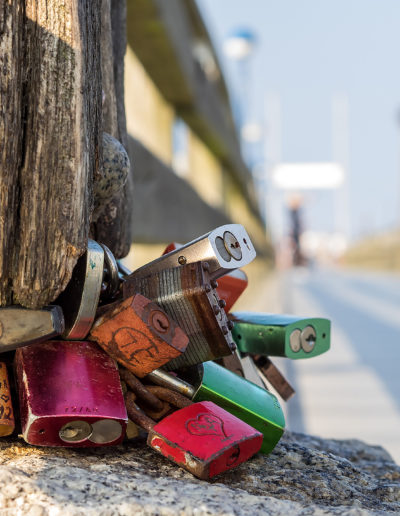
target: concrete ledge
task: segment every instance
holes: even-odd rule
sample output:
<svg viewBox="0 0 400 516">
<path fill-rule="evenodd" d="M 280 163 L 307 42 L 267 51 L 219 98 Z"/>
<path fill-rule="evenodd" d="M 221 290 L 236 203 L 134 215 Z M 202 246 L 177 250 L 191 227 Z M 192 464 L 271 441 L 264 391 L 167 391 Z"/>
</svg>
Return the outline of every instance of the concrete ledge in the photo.
<svg viewBox="0 0 400 516">
<path fill-rule="evenodd" d="M 211 482 L 200 481 L 148 448 L 143 442 L 129 443 L 113 448 L 91 449 L 33 448 L 19 440 L 3 438 L 0 442 L 0 471 L 2 482 L 0 497 L 0 515 L 10 515 L 53 516 L 62 515 L 103 516 L 130 515 L 197 516 L 268 515 L 275 516 L 336 515 L 355 516 L 400 514 L 400 469 L 382 448 L 369 446 L 359 441 L 341 441 L 325 440 L 300 434 L 287 433 L 270 456 L 258 455 L 230 472 L 221 475 Z"/>
</svg>

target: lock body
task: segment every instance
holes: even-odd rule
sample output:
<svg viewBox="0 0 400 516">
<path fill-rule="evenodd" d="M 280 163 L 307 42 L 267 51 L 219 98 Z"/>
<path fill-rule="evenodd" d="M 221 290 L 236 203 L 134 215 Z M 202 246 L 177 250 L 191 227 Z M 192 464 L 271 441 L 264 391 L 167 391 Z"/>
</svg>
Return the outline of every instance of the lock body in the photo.
<svg viewBox="0 0 400 516">
<path fill-rule="evenodd" d="M 322 318 L 301 318 L 290 315 L 265 314 L 246 312 L 233 312 L 230 316 L 235 325 L 232 331 L 234 341 L 241 352 L 259 355 L 280 356 L 295 359 L 301 359 L 314 357 L 328 351 L 330 344 L 330 320 Z"/>
<path fill-rule="evenodd" d="M 248 284 L 248 278 L 244 271 L 240 269 L 236 269 L 227 273 L 219 278 L 218 283 L 217 292 L 220 298 L 226 302 L 225 311 L 227 313 L 229 312 L 234 304 L 246 288 Z M 167 246 L 162 255 L 164 255 L 183 247 L 182 244 L 174 242 Z"/>
<path fill-rule="evenodd" d="M 179 267 L 179 266 L 200 261 L 207 261 L 210 266 L 210 275 L 212 279 L 216 279 L 230 271 L 244 266 L 249 263 L 255 258 L 256 254 L 254 247 L 249 236 L 243 226 L 239 224 L 228 224 L 219 227 L 208 233 L 182 246 L 175 249 L 155 260 L 139 268 L 132 273 L 131 277 L 147 276 L 151 273 L 155 273 L 167 268 Z"/>
<path fill-rule="evenodd" d="M 165 269 L 146 277 L 135 278 L 124 284 L 124 298 L 137 292 L 156 303 L 173 319 L 189 338 L 189 343 L 184 353 L 167 363 L 164 368 L 168 370 L 180 369 L 231 354 L 236 347 L 233 343 L 230 328 L 233 324 L 228 320 L 223 308 L 225 304 L 218 296 L 210 276 L 208 265 L 200 261 L 169 269 Z"/>
<path fill-rule="evenodd" d="M 253 427 L 263 434 L 263 442 L 261 448 L 262 453 L 270 453 L 282 436 L 285 425 L 285 421 L 282 409 L 277 399 L 273 394 L 223 367 L 211 361 L 191 368 L 181 374 L 180 379 L 161 370 L 154 371 L 147 376 L 153 382 L 177 391 L 192 399 L 194 402 L 211 401 Z"/>
<path fill-rule="evenodd" d="M 259 451 L 263 438 L 261 433 L 213 403 L 208 401 L 200 403 L 194 403 L 171 414 L 155 425 L 149 432 L 147 441 L 149 445 L 163 455 L 186 469 L 199 478 L 207 479 L 233 468 L 245 461 Z"/>
<path fill-rule="evenodd" d="M 193 398 L 194 402 L 206 400 L 212 401 L 248 424 L 260 431 L 264 435 L 261 451 L 266 454 L 271 452 L 283 434 L 285 421 L 282 409 L 276 397 L 271 393 L 213 362 L 207 362 L 196 368 L 198 371 L 193 371 L 192 376 L 187 375 L 188 381 L 198 386 Z"/>
<path fill-rule="evenodd" d="M 10 306 L 8 307 L 0 308 L 0 353 L 16 349 L 16 348 L 41 342 L 55 337 L 64 332 L 64 318 L 62 310 L 59 306 L 47 306 L 40 310 L 34 310 L 17 306 Z"/>
<path fill-rule="evenodd" d="M 142 377 L 150 372 L 182 354 L 186 349 L 189 339 L 174 321 L 157 305 L 140 294 L 136 294 L 122 302 L 116 307 L 105 314 L 96 321 L 90 333 L 90 338 L 98 343 L 107 353 L 137 376 Z"/>
<path fill-rule="evenodd" d="M 114 361 L 96 343 L 79 341 L 70 342 L 64 341 L 49 341 L 42 344 L 18 349 L 15 358 L 15 365 L 20 404 L 21 422 L 23 437 L 29 444 L 45 446 L 82 447 L 95 447 L 116 444 L 123 440 L 127 422 L 127 416 L 117 367 Z"/>
<path fill-rule="evenodd" d="M 9 435 L 13 432 L 15 427 L 15 423 L 12 403 L 10 387 L 8 378 L 7 369 L 5 362 L 0 362 L 0 437 Z"/>
</svg>

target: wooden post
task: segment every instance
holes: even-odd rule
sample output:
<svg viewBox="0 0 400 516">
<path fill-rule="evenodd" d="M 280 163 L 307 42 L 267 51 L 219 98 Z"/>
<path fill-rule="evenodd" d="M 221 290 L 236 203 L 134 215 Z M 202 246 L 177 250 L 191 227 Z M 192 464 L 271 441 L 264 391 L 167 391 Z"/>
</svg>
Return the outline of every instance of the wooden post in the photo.
<svg viewBox="0 0 400 516">
<path fill-rule="evenodd" d="M 1 201 L 0 236 L 1 255 L 0 260 L 0 301 L 2 305 L 16 303 L 32 308 L 39 307 L 53 300 L 66 287 L 77 259 L 86 249 L 91 203 L 92 182 L 100 157 L 99 141 L 101 116 L 100 31 L 98 0 L 81 2 L 70 0 L 17 0 L 10 2 L 4 0 L 0 3 L 1 47 L 1 106 L 3 110 L 0 122 L 1 159 L 0 182 Z"/>
<path fill-rule="evenodd" d="M 101 174 L 101 135 L 103 130 L 110 132 L 126 145 L 126 134 L 121 86 L 121 65 L 123 86 L 124 23 L 124 0 L 104 0 L 107 10 L 102 19 L 102 0 L 0 0 L 0 305 L 19 304 L 32 308 L 40 307 L 54 300 L 69 282 L 76 261 L 86 248 L 93 202 L 91 185 Z M 116 202 L 118 219 L 114 217 L 115 209 L 105 211 L 103 222 L 98 224 L 95 233 L 122 256 L 129 251 L 129 217 L 121 219 L 126 212 L 125 196 Z M 104 110 L 105 128 L 102 127 L 102 81 L 101 50 L 112 71 L 118 78 L 108 77 L 103 66 L 108 111 Z M 101 43 L 101 23 L 105 32 Z M 104 35 L 109 42 L 104 46 Z"/>
</svg>

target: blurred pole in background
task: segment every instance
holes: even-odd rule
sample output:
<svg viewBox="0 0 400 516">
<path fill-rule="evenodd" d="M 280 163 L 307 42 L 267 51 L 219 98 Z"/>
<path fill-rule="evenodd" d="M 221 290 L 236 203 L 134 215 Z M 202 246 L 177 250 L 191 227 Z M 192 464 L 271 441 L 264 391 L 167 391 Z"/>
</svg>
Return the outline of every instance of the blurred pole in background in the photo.
<svg viewBox="0 0 400 516">
<path fill-rule="evenodd" d="M 258 128 L 253 119 L 253 109 L 251 86 L 251 59 L 256 43 L 256 36 L 251 30 L 244 28 L 240 28 L 231 32 L 224 42 L 224 53 L 228 59 L 236 63 L 236 88 L 237 92 L 233 102 L 233 113 L 240 137 L 240 143 L 243 156 L 247 165 L 252 168 L 254 164 L 252 149 L 252 144 L 260 138 L 257 132 Z"/>
<path fill-rule="evenodd" d="M 285 233 L 284 195 L 282 191 L 276 187 L 272 179 L 272 174 L 273 170 L 282 160 L 282 127 L 281 100 L 278 92 L 270 91 L 266 93 L 264 103 L 264 123 L 266 128 L 264 137 L 265 173 L 267 180 L 267 190 L 264 199 L 269 229 L 274 247 L 278 251 L 277 256 L 279 260 L 279 247 L 282 243 Z"/>
<path fill-rule="evenodd" d="M 350 240 L 351 236 L 350 205 L 349 162 L 349 106 L 347 94 L 335 94 L 332 99 L 332 147 L 333 161 L 341 165 L 344 170 L 344 179 L 341 188 L 338 188 L 335 194 L 335 227 L 338 237 L 338 242 L 340 246 L 340 235 L 342 238 L 342 246 L 347 246 Z"/>
</svg>

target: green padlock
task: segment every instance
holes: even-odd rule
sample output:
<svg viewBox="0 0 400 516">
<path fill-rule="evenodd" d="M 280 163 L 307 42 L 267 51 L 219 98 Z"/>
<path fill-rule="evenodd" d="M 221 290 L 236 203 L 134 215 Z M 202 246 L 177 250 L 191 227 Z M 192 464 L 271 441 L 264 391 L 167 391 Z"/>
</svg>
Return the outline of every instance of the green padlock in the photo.
<svg viewBox="0 0 400 516">
<path fill-rule="evenodd" d="M 210 360 L 198 366 L 193 367 L 185 372 L 184 381 L 162 370 L 155 370 L 146 377 L 155 383 L 169 388 L 185 395 L 195 402 L 202 401 L 211 401 L 263 433 L 264 437 L 261 452 L 270 453 L 276 445 L 283 434 L 285 423 L 283 411 L 276 397 L 271 393 L 250 382 Z"/>
<path fill-rule="evenodd" d="M 291 315 L 267 314 L 247 312 L 234 312 L 229 315 L 234 324 L 232 335 L 237 346 L 242 353 L 270 356 L 281 356 L 293 359 L 301 359 L 314 357 L 328 351 L 330 344 L 330 320 L 322 318 L 302 318 Z"/>
</svg>

